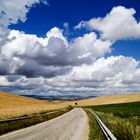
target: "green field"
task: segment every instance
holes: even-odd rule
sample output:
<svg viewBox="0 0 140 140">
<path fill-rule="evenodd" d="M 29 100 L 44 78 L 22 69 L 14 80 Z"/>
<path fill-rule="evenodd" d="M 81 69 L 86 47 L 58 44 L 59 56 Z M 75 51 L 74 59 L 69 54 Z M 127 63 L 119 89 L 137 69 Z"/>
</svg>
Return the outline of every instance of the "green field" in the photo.
<svg viewBox="0 0 140 140">
<path fill-rule="evenodd" d="M 140 140 L 140 102 L 131 102 L 133 103 L 129 103 L 113 104 L 105 105 L 91 106 L 87 107 L 91 109 L 92 109 L 101 119 L 112 132 L 117 138 L 117 139 L 122 140 Z M 102 137 L 98 138 L 101 139 L 105 139 Z"/>
<path fill-rule="evenodd" d="M 112 114 L 123 118 L 132 117 L 137 116 L 135 117 L 140 117 L 140 102 L 131 102 L 133 103 L 129 103 L 113 104 L 105 105 L 93 106 L 89 107 L 96 111 L 98 111 L 106 113 L 114 113 Z"/>
</svg>

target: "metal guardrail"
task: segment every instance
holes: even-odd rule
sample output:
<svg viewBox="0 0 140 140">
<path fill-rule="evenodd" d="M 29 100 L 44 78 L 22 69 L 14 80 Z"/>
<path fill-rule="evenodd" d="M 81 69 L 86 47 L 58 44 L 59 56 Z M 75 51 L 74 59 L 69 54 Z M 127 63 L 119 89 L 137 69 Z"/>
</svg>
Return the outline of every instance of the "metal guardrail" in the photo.
<svg viewBox="0 0 140 140">
<path fill-rule="evenodd" d="M 103 132 L 107 139 L 108 140 L 117 140 L 117 139 L 112 133 L 101 120 L 92 110 L 88 109 L 88 111 L 90 111 L 95 117 L 95 118 Z"/>
<path fill-rule="evenodd" d="M 10 119 L 0 120 L 0 124 L 5 123 L 11 122 L 14 121 L 28 119 L 33 118 L 46 115 L 52 114 L 57 112 L 61 112 L 59 111 L 54 111 L 52 112 L 48 112 L 43 114 L 39 114 L 35 115 L 22 117 Z"/>
</svg>

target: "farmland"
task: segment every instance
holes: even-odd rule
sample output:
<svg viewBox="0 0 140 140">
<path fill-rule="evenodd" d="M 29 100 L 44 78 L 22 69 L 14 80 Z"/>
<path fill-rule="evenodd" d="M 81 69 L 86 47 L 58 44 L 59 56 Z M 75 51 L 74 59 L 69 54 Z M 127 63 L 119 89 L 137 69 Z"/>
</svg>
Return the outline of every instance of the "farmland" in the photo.
<svg viewBox="0 0 140 140">
<path fill-rule="evenodd" d="M 41 113 L 52 110 L 54 110 L 66 107 L 70 105 L 74 106 L 76 102 L 78 106 L 87 106 L 98 105 L 107 104 L 118 103 L 135 102 L 140 101 L 140 94 L 136 94 L 114 95 L 102 96 L 89 99 L 73 101 L 59 101 L 61 100 L 55 101 L 51 101 L 41 100 L 25 97 L 9 93 L 4 92 L 0 92 L 0 119 L 4 119 L 11 118 L 28 115 L 34 114 Z"/>
<path fill-rule="evenodd" d="M 65 102 L 61 102 L 61 104 L 58 100 L 58 102 L 51 102 L 39 100 L 31 98 L 29 98 L 12 94 L 3 92 L 0 92 L 0 119 L 4 119 L 17 117 L 29 115 L 33 114 L 42 113 L 47 111 L 54 110 L 66 107 L 68 105 Z"/>
<path fill-rule="evenodd" d="M 32 115 L 41 114 L 54 110 L 58 110 L 64 108 L 72 106 L 76 106 L 80 107 L 89 108 L 95 111 L 97 114 L 114 134 L 118 139 L 122 139 L 123 137 L 123 140 L 130 139 L 130 140 L 135 138 L 135 140 L 139 139 L 140 125 L 140 94 L 110 95 L 106 96 L 102 96 L 89 99 L 82 100 L 66 101 L 60 101 L 62 100 L 54 101 L 40 100 L 21 96 L 9 93 L 4 92 L 0 92 L 0 120 L 5 119 Z M 2 124 L 1 127 L 1 134 L 10 131 L 29 126 L 40 122 L 45 121 L 60 115 L 64 113 L 65 111 L 61 112 L 54 115 L 52 115 L 44 117 L 36 117 L 31 119 L 21 120 L 16 122 L 10 122 L 11 125 L 7 124 Z M 90 127 L 91 132 L 89 136 L 91 139 L 95 139 L 100 140 L 104 139 L 104 136 L 97 123 L 93 115 L 86 111 L 89 117 L 89 121 Z M 14 126 L 14 128 L 12 127 L 8 127 L 10 126 Z M 66 110 L 67 111 L 70 109 Z M 19 125 L 16 124 L 21 124 Z"/>
<path fill-rule="evenodd" d="M 140 138 L 140 102 L 134 102 L 130 103 L 126 103 L 116 104 L 105 105 L 93 106 L 87 107 L 95 111 L 96 113 L 106 125 L 113 133 L 117 138 L 117 139 L 122 140 L 139 140 Z M 99 131 L 99 134 L 102 136 L 99 138 L 97 136 L 97 139 L 103 139 L 105 138 L 100 134 L 101 132 Z M 88 111 L 88 115 L 91 116 L 91 115 Z M 94 123 L 96 125 L 97 125 L 95 121 Z M 91 136 L 93 135 L 91 134 L 90 134 Z M 92 123 L 93 125 L 93 122 Z"/>
</svg>

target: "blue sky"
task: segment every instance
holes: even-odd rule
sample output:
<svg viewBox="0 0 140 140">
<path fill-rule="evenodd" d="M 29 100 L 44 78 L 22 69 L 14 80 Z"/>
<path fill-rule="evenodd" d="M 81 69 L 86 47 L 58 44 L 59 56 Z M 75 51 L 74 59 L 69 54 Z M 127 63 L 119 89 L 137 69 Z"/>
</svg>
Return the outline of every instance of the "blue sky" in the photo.
<svg viewBox="0 0 140 140">
<path fill-rule="evenodd" d="M 45 35 L 48 30 L 55 26 L 61 28 L 63 28 L 63 24 L 64 22 L 68 22 L 72 29 L 77 23 L 78 23 L 82 20 L 88 20 L 93 17 L 102 17 L 109 13 L 113 6 L 124 6 L 127 8 L 133 8 L 138 12 L 135 16 L 136 20 L 140 20 L 140 14 L 139 1 L 137 0 L 119 0 L 115 1 L 109 0 L 74 0 L 49 0 L 48 2 L 48 6 L 47 6 L 42 3 L 37 5 L 31 9 L 27 16 L 28 17 L 27 21 L 23 23 L 21 22 L 17 24 L 9 26 L 11 27 L 9 28 L 15 29 L 22 30 L 27 33 L 34 34 L 41 36 Z"/>
<path fill-rule="evenodd" d="M 73 30 L 73 27 L 82 20 L 88 20 L 93 17 L 102 17 L 109 13 L 113 6 L 124 6 L 127 8 L 133 8 L 138 12 L 135 14 L 135 18 L 140 21 L 140 10 L 139 6 L 140 2 L 138 0 L 132 1 L 134 0 L 119 0 L 115 1 L 109 0 L 75 0 L 77 1 L 71 0 L 49 0 L 47 6 L 42 3 L 33 7 L 27 15 L 28 18 L 26 22 L 19 22 L 18 24 L 10 25 L 10 29 L 15 29 L 23 31 L 26 33 L 31 34 L 36 34 L 39 36 L 45 36 L 46 32 L 50 30 L 51 28 L 56 27 L 63 28 L 63 24 L 68 21 L 71 34 L 69 35 L 69 39 L 74 37 L 78 35 L 82 35 L 83 33 L 82 31 L 78 32 Z M 113 50 L 112 55 L 117 55 L 132 56 L 137 59 L 140 59 L 140 54 L 139 56 L 140 49 L 139 44 L 140 46 L 140 40 L 125 40 L 117 41 L 113 46 Z"/>
<path fill-rule="evenodd" d="M 35 0 L 24 0 L 20 1 L 2 0 L 0 3 L 0 88 L 1 91 L 7 91 L 20 94 L 36 95 L 37 94 L 41 96 L 58 95 L 80 95 L 84 96 L 89 95 L 98 95 L 123 93 L 136 92 L 140 92 L 140 54 L 140 15 L 139 0 L 118 0 L 114 1 L 110 0 Z"/>
</svg>

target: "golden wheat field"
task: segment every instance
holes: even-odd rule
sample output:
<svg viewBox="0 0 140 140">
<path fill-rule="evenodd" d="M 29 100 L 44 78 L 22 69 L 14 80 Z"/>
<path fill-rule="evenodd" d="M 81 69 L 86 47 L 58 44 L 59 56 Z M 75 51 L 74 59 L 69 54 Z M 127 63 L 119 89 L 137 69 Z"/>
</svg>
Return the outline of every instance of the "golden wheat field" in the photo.
<svg viewBox="0 0 140 140">
<path fill-rule="evenodd" d="M 126 94 L 110 95 L 97 97 L 89 99 L 78 101 L 78 105 L 83 106 L 83 105 L 85 106 L 92 105 L 96 105 L 109 104 L 120 103 L 135 102 L 140 101 L 140 93 L 134 93 L 132 94 Z"/>
<path fill-rule="evenodd" d="M 48 101 L 44 101 L 26 97 L 20 96 L 13 94 L 4 92 L 0 92 L 0 119 L 4 119 L 9 118 L 21 116 L 28 115 L 36 113 L 44 112 L 46 111 L 58 109 L 66 107 L 69 105 L 75 105 L 75 102 L 77 102 L 79 106 L 98 105 L 105 104 L 120 103 L 131 102 L 140 101 L 140 94 L 135 94 L 115 95 L 103 96 L 90 99 L 81 100 L 77 101 L 57 101 L 52 102 Z"/>
<path fill-rule="evenodd" d="M 24 96 L 19 96 L 17 95 L 4 92 L 0 92 L 0 119 L 10 118 L 12 117 L 16 117 L 20 116 L 27 115 L 35 113 L 38 113 L 50 110 L 53 110 L 62 108 L 66 106 L 66 104 L 62 102 L 61 103 L 57 102 L 52 102 L 39 100 L 31 98 L 23 97 Z"/>
</svg>

